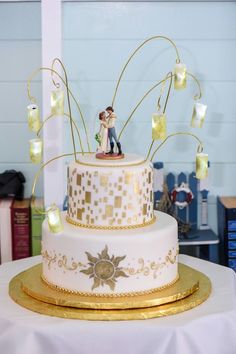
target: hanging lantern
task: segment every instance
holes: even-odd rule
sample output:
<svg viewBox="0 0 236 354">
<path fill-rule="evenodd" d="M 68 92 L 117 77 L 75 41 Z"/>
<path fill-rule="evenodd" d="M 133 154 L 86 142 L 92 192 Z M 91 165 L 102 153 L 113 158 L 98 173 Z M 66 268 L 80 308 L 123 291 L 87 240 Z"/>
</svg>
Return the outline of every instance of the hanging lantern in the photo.
<svg viewBox="0 0 236 354">
<path fill-rule="evenodd" d="M 187 74 L 186 69 L 187 71 L 186 65 L 182 63 L 177 63 L 174 69 L 174 88 L 178 90 L 178 89 L 182 89 L 186 88 L 186 76 Z"/>
<path fill-rule="evenodd" d="M 196 102 L 194 105 L 192 117 L 191 126 L 197 128 L 201 128 L 202 126 L 206 115 L 207 105 L 206 105 Z"/>
<path fill-rule="evenodd" d="M 59 90 L 52 91 L 51 94 L 51 113 L 57 115 L 63 115 L 64 113 L 64 93 L 63 91 L 58 89 Z"/>
<path fill-rule="evenodd" d="M 163 140 L 165 139 L 167 135 L 166 130 L 166 116 L 165 114 L 155 113 L 152 116 L 152 139 L 155 140 Z"/>
<path fill-rule="evenodd" d="M 197 153 L 196 158 L 196 178 L 199 179 L 205 179 L 208 175 L 208 154 L 201 153 Z"/>
<path fill-rule="evenodd" d="M 39 109 L 37 105 L 35 104 L 31 104 L 27 107 L 28 119 L 28 125 L 30 130 L 34 132 L 37 132 L 40 128 L 41 124 L 40 119 Z"/>
<path fill-rule="evenodd" d="M 30 140 L 30 156 L 31 162 L 37 164 L 41 163 L 42 159 L 43 151 L 43 143 L 42 139 L 34 139 Z"/>
<path fill-rule="evenodd" d="M 50 231 L 53 233 L 58 233 L 62 231 L 63 229 L 62 221 L 61 218 L 61 214 L 59 209 L 55 204 L 51 206 L 47 212 L 48 223 Z"/>
</svg>

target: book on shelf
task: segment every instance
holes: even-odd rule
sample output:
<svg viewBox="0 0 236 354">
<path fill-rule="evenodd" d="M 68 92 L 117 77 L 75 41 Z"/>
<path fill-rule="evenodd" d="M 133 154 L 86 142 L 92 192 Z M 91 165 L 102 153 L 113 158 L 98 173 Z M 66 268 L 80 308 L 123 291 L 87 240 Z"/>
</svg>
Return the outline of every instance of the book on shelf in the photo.
<svg viewBox="0 0 236 354">
<path fill-rule="evenodd" d="M 31 255 L 33 256 L 40 255 L 41 253 L 41 249 L 42 229 L 42 224 L 45 217 L 46 216 L 42 213 L 44 210 L 44 202 L 43 198 L 36 198 L 33 202 L 31 199 Z"/>
<path fill-rule="evenodd" d="M 12 252 L 13 260 L 29 257 L 30 255 L 30 199 L 25 199 L 21 201 L 14 200 L 11 211 L 12 220 Z"/>
<path fill-rule="evenodd" d="M 12 261 L 12 237 L 11 216 L 11 210 L 13 202 L 13 197 L 9 197 L 9 198 L 0 199 L 0 249 L 1 263 Z"/>
<path fill-rule="evenodd" d="M 220 264 L 228 266 L 236 271 L 236 197 L 225 196 L 227 197 L 222 196 L 217 198 L 218 227 L 218 231 L 220 239 Z"/>
</svg>

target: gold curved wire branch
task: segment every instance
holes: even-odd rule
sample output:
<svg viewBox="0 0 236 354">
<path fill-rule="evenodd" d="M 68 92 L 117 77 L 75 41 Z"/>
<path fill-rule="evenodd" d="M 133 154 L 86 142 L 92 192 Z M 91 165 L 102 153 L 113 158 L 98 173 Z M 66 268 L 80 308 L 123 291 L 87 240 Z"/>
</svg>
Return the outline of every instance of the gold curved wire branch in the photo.
<svg viewBox="0 0 236 354">
<path fill-rule="evenodd" d="M 56 88 L 60 88 L 61 84 L 60 86 L 60 82 L 56 82 L 54 79 L 54 74 L 53 76 L 54 72 L 53 74 L 54 66 L 55 62 L 59 60 L 60 61 L 60 65 L 61 63 L 60 59 L 56 58 L 54 58 L 52 62 L 51 67 L 52 71 L 51 72 L 51 78 L 53 83 Z M 62 67 L 62 68 L 64 72 L 63 64 Z"/>
<path fill-rule="evenodd" d="M 52 63 L 52 69 L 55 62 L 59 62 L 61 66 L 64 73 L 66 85 L 67 96 L 67 100 L 69 112 L 70 126 L 72 141 L 73 144 L 74 156 L 76 162 L 76 149 L 74 135 L 73 125 L 72 120 L 72 116 L 70 100 L 70 94 L 68 84 L 68 78 L 67 73 L 65 67 L 59 58 L 55 58 Z M 51 70 L 51 75 L 53 75 L 53 73 Z M 53 81 L 54 83 L 54 80 Z"/>
<path fill-rule="evenodd" d="M 186 135 L 191 136 L 197 140 L 199 144 L 198 147 L 197 152 L 199 153 L 203 151 L 203 145 L 200 139 L 195 135 L 191 133 L 187 132 L 176 132 L 178 133 L 174 133 L 167 136 L 165 140 L 163 140 L 163 141 L 154 151 L 151 157 L 150 161 L 152 161 L 156 153 L 166 142 L 169 138 L 179 135 Z"/>
<path fill-rule="evenodd" d="M 187 72 L 186 74 L 191 77 L 192 77 L 192 78 L 196 83 L 198 87 L 199 91 L 199 93 L 194 96 L 194 100 L 196 100 L 201 99 L 202 95 L 201 86 L 199 80 L 191 73 Z"/>
<path fill-rule="evenodd" d="M 32 206 L 35 207 L 34 203 L 35 197 L 35 191 L 36 185 L 41 174 L 44 168 L 48 165 L 54 161 L 59 159 L 63 157 L 73 156 L 74 154 L 75 153 L 71 153 L 67 154 L 63 154 L 55 157 L 51 159 L 46 162 L 40 167 L 38 171 L 35 175 L 32 188 L 31 194 L 32 202 Z M 36 212 L 37 212 L 46 216 L 47 212 L 43 212 L 42 210 L 35 208 Z M 82 152 L 76 152 L 76 154 L 82 154 Z"/>
<path fill-rule="evenodd" d="M 167 95 L 165 101 L 164 107 L 163 110 L 163 114 L 165 114 L 166 108 L 169 100 L 170 92 L 172 87 L 173 77 L 172 72 L 170 72 L 166 75 L 166 79 L 163 83 L 160 96 L 159 96 L 157 104 L 157 108 L 160 109 L 161 109 L 160 101 L 163 94 L 163 92 L 166 82 L 167 79 L 170 77 L 169 85 Z M 151 144 L 150 145 L 146 159 L 147 161 L 148 159 L 150 154 L 155 141 L 156 140 L 152 140 Z"/>
<path fill-rule="evenodd" d="M 172 87 L 173 77 L 172 72 L 170 72 L 166 75 L 165 80 L 162 85 L 160 96 L 159 96 L 157 104 L 158 108 L 162 109 L 161 108 L 160 102 L 164 91 L 165 86 L 166 82 L 166 81 L 170 79 L 169 84 L 169 85 L 166 98 L 165 101 L 164 107 L 163 110 L 163 114 L 165 114 L 166 108 L 169 100 L 170 92 Z"/>
<path fill-rule="evenodd" d="M 52 74 L 54 71 L 56 75 L 57 74 L 65 85 L 66 86 L 67 94 L 68 105 L 70 117 L 71 117 L 71 110 L 69 94 L 68 80 L 66 71 L 63 69 L 65 77 L 65 82 L 64 80 L 55 70 L 48 68 L 46 68 L 42 67 L 33 72 L 33 73 L 27 82 L 27 89 L 29 98 L 31 101 L 33 97 L 34 102 L 36 102 L 36 100 L 30 93 L 30 84 L 31 82 L 33 77 L 39 72 L 45 70 L 49 70 Z M 74 136 L 73 128 L 71 122 L 71 133 L 73 145 L 74 153 L 75 162 L 76 160 L 76 152 Z"/>
<path fill-rule="evenodd" d="M 29 99 L 32 103 L 36 103 L 37 102 L 34 96 L 31 95 L 30 87 L 32 79 L 41 71 L 48 71 L 55 74 L 59 79 L 60 77 L 61 82 L 66 86 L 66 83 L 62 76 L 55 70 L 47 67 L 42 67 L 37 69 L 32 73 L 27 82 L 27 92 Z M 85 128 L 86 139 L 87 139 L 88 150 L 90 153 L 90 147 L 87 132 L 83 115 L 82 111 L 79 104 L 76 99 L 68 85 L 68 90 L 72 98 L 73 99 L 80 114 L 81 119 Z"/>
<path fill-rule="evenodd" d="M 72 117 L 68 116 L 70 115 L 64 112 L 64 114 L 62 114 L 72 120 L 72 124 L 73 124 L 76 130 L 78 137 L 79 141 L 82 154 L 84 153 L 82 145 L 81 137 L 79 131 L 79 130 L 75 121 Z M 46 122 L 52 118 L 53 118 L 57 117 L 53 114 L 52 114 L 48 116 L 42 123 L 38 131 L 37 130 L 37 135 L 39 138 L 40 133 L 44 126 Z"/>
<path fill-rule="evenodd" d="M 157 87 L 164 82 L 172 77 L 174 77 L 174 74 L 170 73 L 172 74 L 163 79 L 149 89 L 138 103 L 135 107 L 126 121 L 119 134 L 118 139 L 119 140 L 124 130 L 130 121 L 133 115 L 138 108 L 146 97 Z"/>
<path fill-rule="evenodd" d="M 115 91 L 112 102 L 112 107 L 114 107 L 114 105 L 117 93 L 120 83 L 120 82 L 127 67 L 130 62 L 135 55 L 144 45 L 153 40 L 162 39 L 169 41 L 173 46 L 176 52 L 177 60 L 176 58 L 176 63 L 180 63 L 180 59 L 178 50 L 176 45 L 170 38 L 163 36 L 154 36 L 152 37 L 151 37 L 146 40 L 138 46 L 128 59 L 124 66 L 118 79 L 118 81 L 116 85 Z"/>
<path fill-rule="evenodd" d="M 72 93 L 70 89 L 70 93 L 72 97 L 73 98 L 81 117 L 83 126 L 84 128 L 86 138 L 87 146 L 88 144 L 88 149 L 90 152 L 90 147 L 89 142 L 87 130 L 84 117 L 81 109 L 80 106 Z M 66 70 L 64 65 L 60 59 L 59 58 L 55 58 L 52 63 L 52 69 L 54 69 L 54 64 L 58 61 L 60 64 L 64 72 L 66 77 L 67 77 Z M 54 79 L 53 78 L 53 72 L 51 72 L 52 80 L 55 86 L 57 87 L 59 83 L 56 83 Z M 68 86 L 69 88 L 69 85 Z"/>
</svg>

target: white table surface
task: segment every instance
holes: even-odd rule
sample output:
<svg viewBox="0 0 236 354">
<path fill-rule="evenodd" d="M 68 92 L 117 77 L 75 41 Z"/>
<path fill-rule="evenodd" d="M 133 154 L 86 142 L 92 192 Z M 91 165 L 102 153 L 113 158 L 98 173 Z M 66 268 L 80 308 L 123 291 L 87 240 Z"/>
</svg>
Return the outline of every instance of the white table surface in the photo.
<svg viewBox="0 0 236 354">
<path fill-rule="evenodd" d="M 210 298 L 198 307 L 177 315 L 147 320 L 125 321 L 106 322 L 102 321 L 87 321 L 64 319 L 37 314 L 19 306 L 8 296 L 8 283 L 13 276 L 31 266 L 41 261 L 40 256 L 4 264 L 0 268 L 0 354 L 110 354 L 212 354 L 236 354 L 236 275 L 231 269 L 185 255 L 180 255 L 180 261 L 201 271 L 208 275 L 212 282 L 213 288 Z"/>
</svg>

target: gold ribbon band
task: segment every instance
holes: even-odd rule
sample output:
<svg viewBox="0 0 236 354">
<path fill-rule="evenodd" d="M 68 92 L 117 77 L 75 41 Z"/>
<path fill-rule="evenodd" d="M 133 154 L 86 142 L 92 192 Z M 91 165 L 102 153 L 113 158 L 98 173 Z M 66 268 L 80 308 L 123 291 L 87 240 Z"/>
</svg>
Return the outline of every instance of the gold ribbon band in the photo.
<svg viewBox="0 0 236 354">
<path fill-rule="evenodd" d="M 162 286 L 155 288 L 147 290 L 133 292 L 119 293 L 114 294 L 108 293 L 97 293 L 83 292 L 74 290 L 70 290 L 51 283 L 41 274 L 41 277 L 44 282 L 50 287 L 59 291 L 88 297 L 89 296 L 103 298 L 114 298 L 127 297 L 131 297 L 145 295 L 153 293 L 159 291 L 163 290 L 171 286 L 179 280 L 179 274 L 177 274 L 176 278 L 170 282 Z"/>
<path fill-rule="evenodd" d="M 78 227 L 90 229 L 101 230 L 119 230 L 134 229 L 143 227 L 151 225 L 156 221 L 156 217 L 155 216 L 149 221 L 144 223 L 133 225 L 115 226 L 104 226 L 87 224 L 83 224 L 79 222 L 77 222 L 69 218 L 71 217 L 67 216 L 66 217 L 66 221 L 71 224 Z"/>
</svg>

